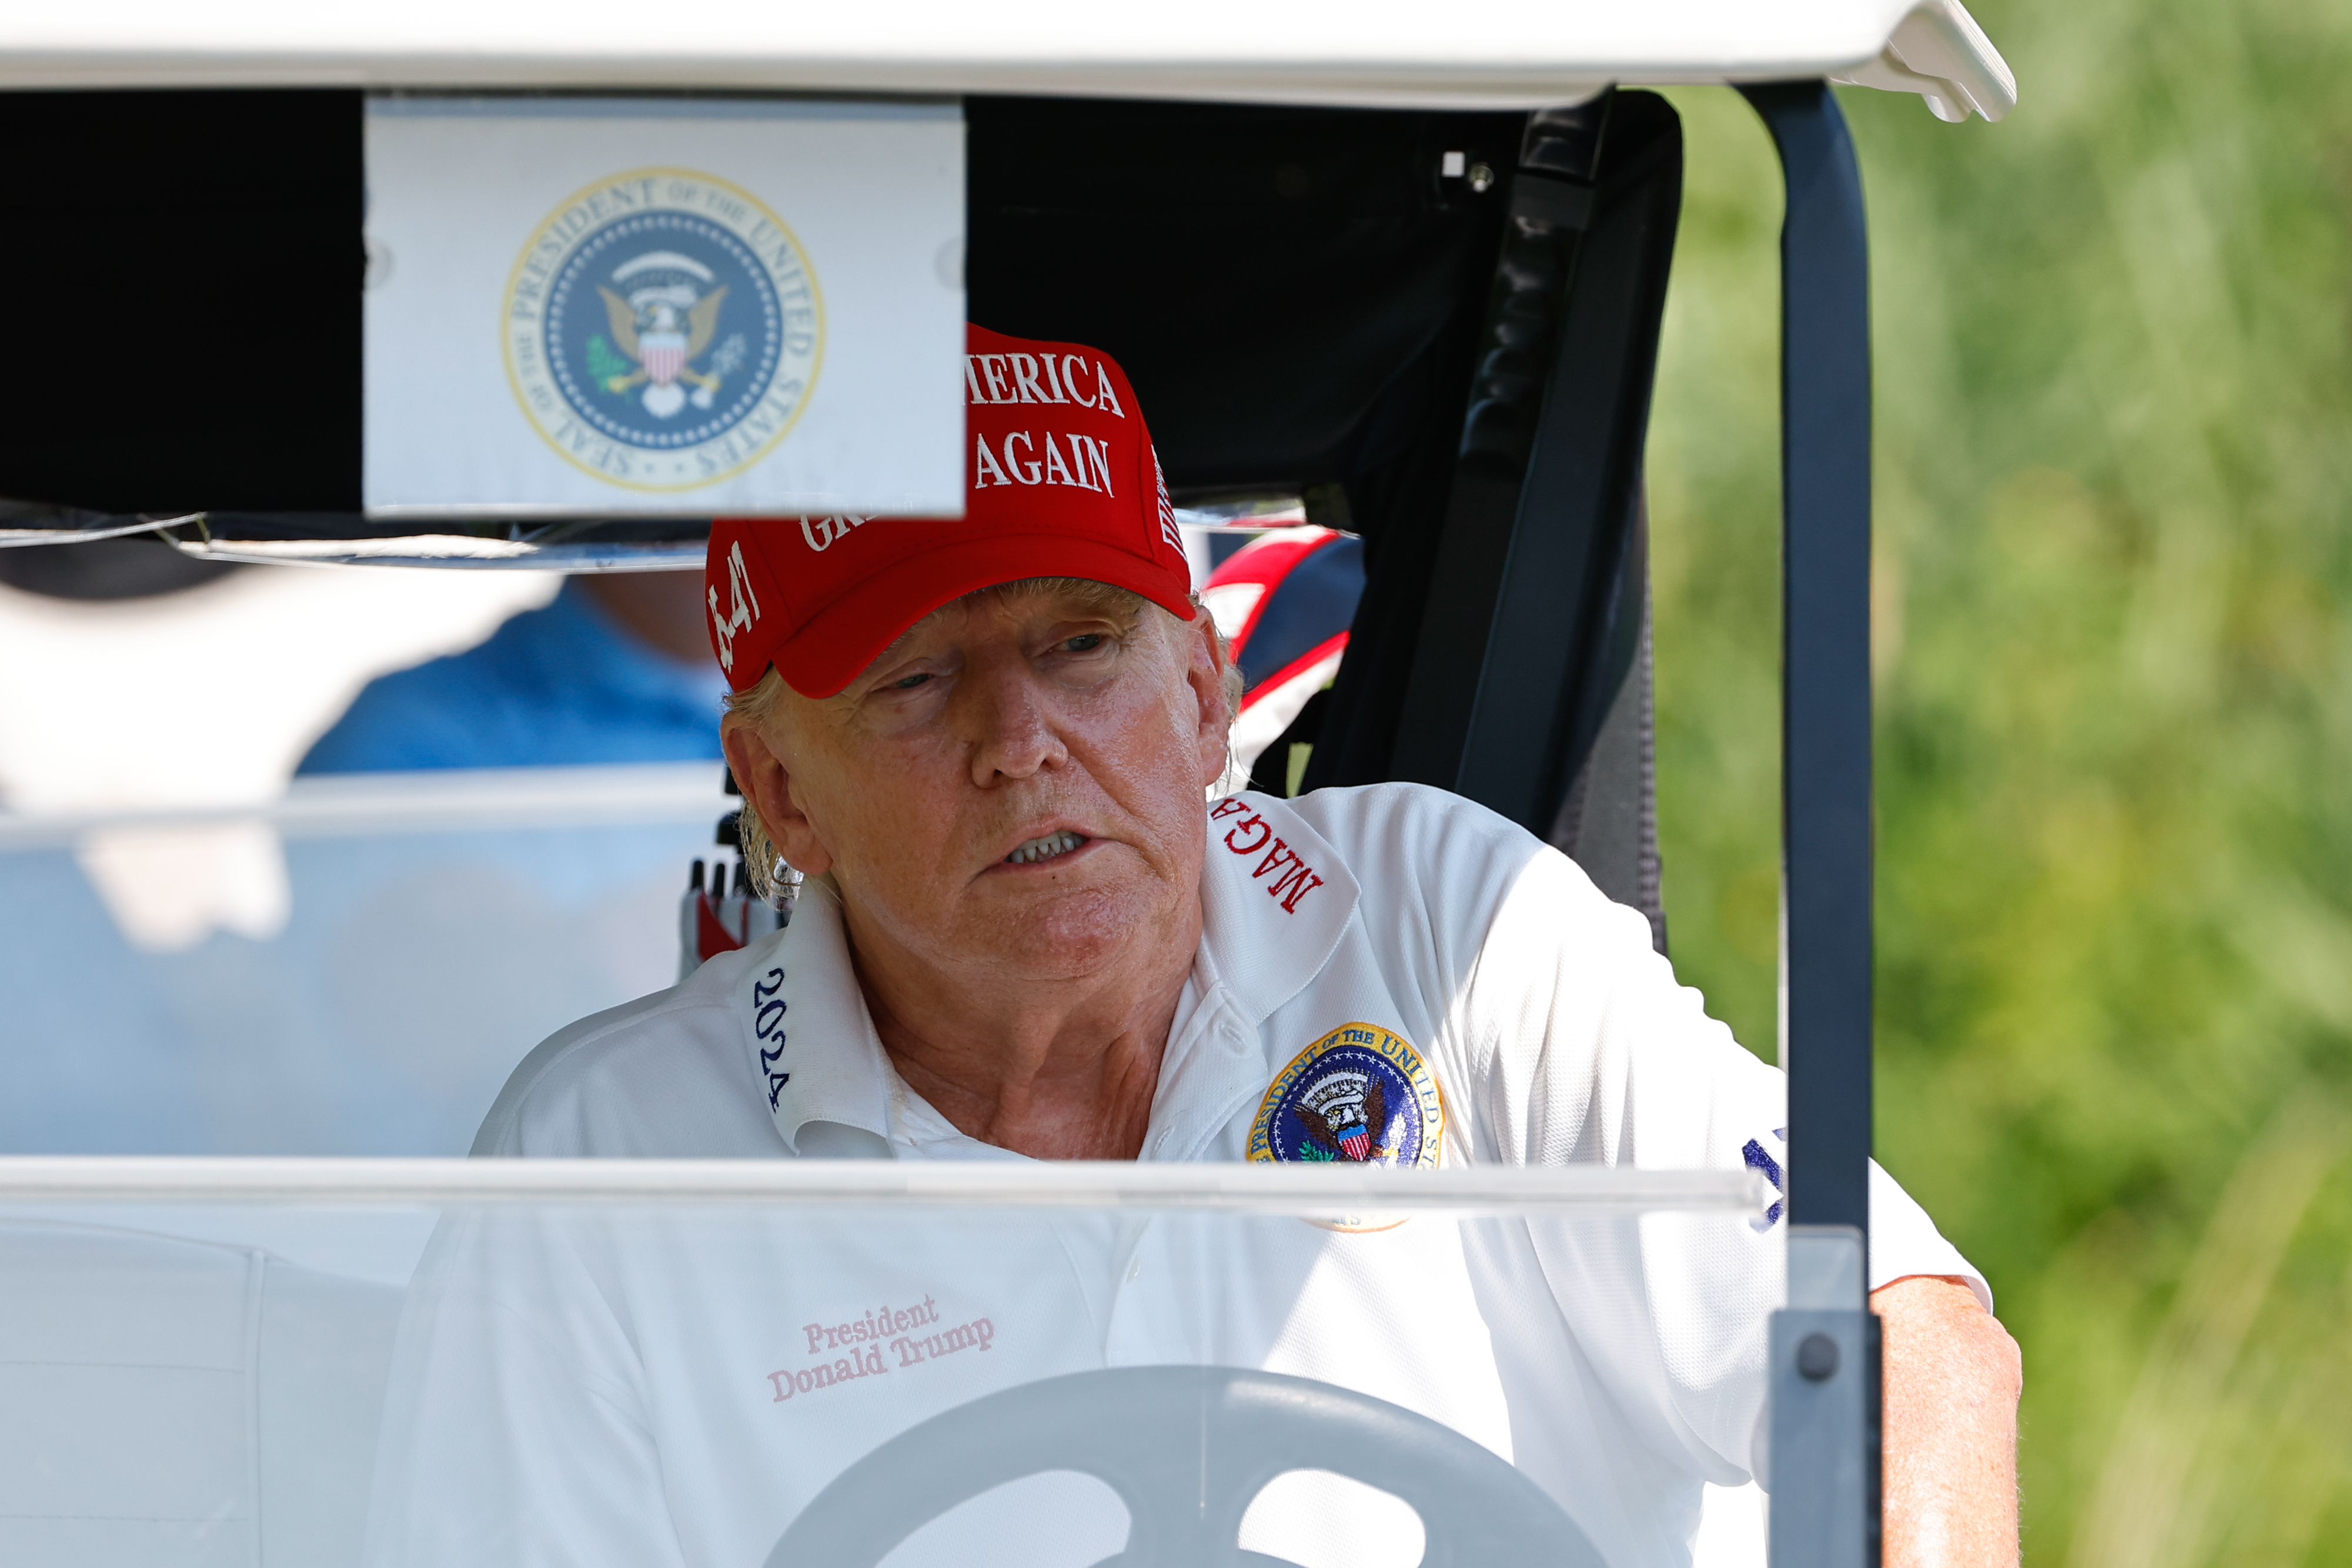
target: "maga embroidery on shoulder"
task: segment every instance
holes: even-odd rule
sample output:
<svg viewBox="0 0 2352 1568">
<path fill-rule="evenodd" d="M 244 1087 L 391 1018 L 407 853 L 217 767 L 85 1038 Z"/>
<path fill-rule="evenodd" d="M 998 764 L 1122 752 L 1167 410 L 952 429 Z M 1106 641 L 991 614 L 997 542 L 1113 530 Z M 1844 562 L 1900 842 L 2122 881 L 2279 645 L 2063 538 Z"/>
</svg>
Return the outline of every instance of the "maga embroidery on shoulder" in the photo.
<svg viewBox="0 0 2352 1568">
<path fill-rule="evenodd" d="M 1268 894 L 1287 913 L 1297 913 L 1301 901 L 1326 883 L 1324 878 L 1276 833 L 1269 823 L 1240 797 L 1229 797 L 1218 802 L 1209 812 L 1212 823 L 1227 822 L 1223 833 L 1213 840 L 1232 853 L 1245 858 L 1261 857 L 1250 873 L 1252 880 L 1263 883 Z"/>
</svg>

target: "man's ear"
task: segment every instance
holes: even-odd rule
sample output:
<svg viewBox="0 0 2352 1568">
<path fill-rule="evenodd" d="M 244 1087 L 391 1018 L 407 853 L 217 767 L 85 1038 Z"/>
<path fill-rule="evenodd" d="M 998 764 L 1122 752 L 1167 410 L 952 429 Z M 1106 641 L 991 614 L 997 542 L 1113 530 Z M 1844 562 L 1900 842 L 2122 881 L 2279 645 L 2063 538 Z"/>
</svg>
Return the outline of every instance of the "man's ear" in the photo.
<svg viewBox="0 0 2352 1568">
<path fill-rule="evenodd" d="M 770 740 L 750 723 L 731 716 L 721 724 L 721 742 L 730 771 L 746 801 L 752 806 L 779 852 L 792 867 L 808 876 L 823 875 L 831 869 L 831 857 L 818 840 L 812 824 L 792 798 L 791 775 Z"/>
<path fill-rule="evenodd" d="M 1224 773 L 1231 758 L 1230 728 L 1234 714 L 1228 707 L 1228 667 L 1222 640 L 1207 610 L 1195 603 L 1192 621 L 1179 632 L 1188 650 L 1187 683 L 1197 704 L 1202 789 L 1213 788 Z"/>
</svg>

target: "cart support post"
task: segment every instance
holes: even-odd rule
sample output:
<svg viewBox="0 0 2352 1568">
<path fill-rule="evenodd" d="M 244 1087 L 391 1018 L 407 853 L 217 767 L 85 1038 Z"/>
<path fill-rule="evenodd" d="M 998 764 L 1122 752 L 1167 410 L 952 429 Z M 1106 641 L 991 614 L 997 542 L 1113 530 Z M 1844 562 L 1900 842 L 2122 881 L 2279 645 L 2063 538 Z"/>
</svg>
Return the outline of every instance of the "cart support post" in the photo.
<svg viewBox="0 0 2352 1568">
<path fill-rule="evenodd" d="M 1870 656 L 1871 393 L 1866 230 L 1859 171 L 1847 124 L 1826 81 L 1757 84 L 1741 89 L 1769 128 L 1782 162 L 1787 196 L 1782 238 L 1783 693 L 1783 1063 L 1789 1072 L 1789 1310 L 1776 1315 L 1770 1343 L 1770 1559 L 1776 1568 L 1874 1568 L 1880 1557 L 1880 1342 L 1866 1305 L 1869 1162 L 1872 1145 L 1873 826 Z"/>
</svg>

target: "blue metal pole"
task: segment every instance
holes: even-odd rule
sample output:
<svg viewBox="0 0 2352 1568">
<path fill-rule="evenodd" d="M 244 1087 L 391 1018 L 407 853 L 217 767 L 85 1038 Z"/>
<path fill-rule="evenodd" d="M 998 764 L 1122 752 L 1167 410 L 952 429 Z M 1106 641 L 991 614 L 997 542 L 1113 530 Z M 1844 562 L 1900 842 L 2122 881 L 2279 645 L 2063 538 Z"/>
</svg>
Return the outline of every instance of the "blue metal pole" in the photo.
<svg viewBox="0 0 2352 1568">
<path fill-rule="evenodd" d="M 1859 171 L 1847 125 L 1827 82 L 1802 81 L 1743 88 L 1776 141 L 1788 192 L 1782 241 L 1784 1018 L 1782 1060 L 1789 1075 L 1790 1302 L 1773 1323 L 1771 1380 L 1772 1558 L 1777 1568 L 1866 1568 L 1879 1560 L 1878 1340 L 1865 1304 L 1868 1173 L 1872 1145 L 1873 852 L 1869 595 L 1871 511 L 1871 392 L 1866 230 Z"/>
</svg>

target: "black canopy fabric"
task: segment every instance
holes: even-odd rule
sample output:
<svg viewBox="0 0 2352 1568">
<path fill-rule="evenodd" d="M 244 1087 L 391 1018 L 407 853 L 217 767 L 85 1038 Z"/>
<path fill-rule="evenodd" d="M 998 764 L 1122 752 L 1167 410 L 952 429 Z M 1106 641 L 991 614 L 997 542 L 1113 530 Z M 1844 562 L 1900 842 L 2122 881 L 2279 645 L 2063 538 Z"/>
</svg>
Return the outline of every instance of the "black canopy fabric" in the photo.
<svg viewBox="0 0 2352 1568">
<path fill-rule="evenodd" d="M 1092 342 L 1120 357 L 1145 397 L 1172 486 L 1192 492 L 1309 486 L 1364 476 L 1392 462 L 1467 388 L 1467 350 L 1487 287 L 1505 191 L 1439 177 L 1444 152 L 1507 170 L 1522 118 L 1021 99 L 969 102 L 971 313 L 999 330 Z M 351 514 L 359 511 L 362 99 L 357 92 L 213 90 L 0 94 L 0 164 L 13 194 L 0 284 L 19 305 L 6 419 L 0 423 L 0 497 L 108 514 L 187 512 Z M 1446 375 L 1424 362 L 1452 350 Z"/>
<path fill-rule="evenodd" d="M 1440 174 L 1445 152 L 1496 170 L 1511 166 L 1525 117 L 1349 111 L 1033 99 L 969 101 L 969 293 L 973 319 L 1017 335 L 1089 341 L 1118 357 L 1143 399 L 1171 485 L 1180 495 L 1268 489 L 1303 492 L 1337 483 L 1362 492 L 1358 524 L 1377 528 L 1376 478 L 1433 436 L 1448 447 L 1457 434 L 1507 193 Z"/>
<path fill-rule="evenodd" d="M 0 93 L 0 167 L 11 194 L 0 251 L 0 297 L 14 301 L 13 357 L 0 425 L 0 497 L 115 514 L 195 511 L 356 513 L 360 504 L 362 214 L 361 97 L 352 91 Z"/>
<path fill-rule="evenodd" d="M 1307 785 L 1410 778 L 1462 790 L 1580 854 L 1612 894 L 1660 915 L 1647 760 L 1646 601 L 1639 538 L 1639 457 L 1679 189 L 1680 129 L 1662 99 L 1625 92 L 1551 115 L 1354 110 L 1031 99 L 967 99 L 969 313 L 998 331 L 1097 345 L 1129 370 L 1179 499 L 1276 492 L 1304 495 L 1315 518 L 1363 535 L 1370 578 L 1339 685 L 1286 739 L 1315 742 Z M 0 499 L 117 516 L 204 511 L 246 538 L 394 536 L 412 528 L 366 523 L 360 512 L 362 96 L 341 90 L 0 94 L 0 164 L 13 195 L 0 285 L 19 308 L 0 448 Z"/>
</svg>

